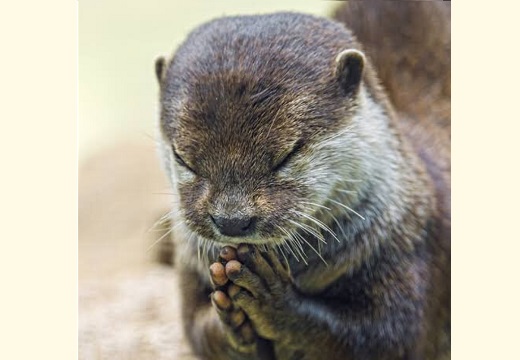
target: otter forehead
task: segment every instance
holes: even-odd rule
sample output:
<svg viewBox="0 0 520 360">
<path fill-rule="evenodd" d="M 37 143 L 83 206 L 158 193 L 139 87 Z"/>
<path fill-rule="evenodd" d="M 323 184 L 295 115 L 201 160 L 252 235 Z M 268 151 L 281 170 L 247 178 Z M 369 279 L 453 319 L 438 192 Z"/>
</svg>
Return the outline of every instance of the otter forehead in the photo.
<svg viewBox="0 0 520 360">
<path fill-rule="evenodd" d="M 271 82 L 253 81 L 245 74 L 223 72 L 210 77 L 205 77 L 191 84 L 182 101 L 182 106 L 170 122 L 171 141 L 179 152 L 203 172 L 220 177 L 222 168 L 232 173 L 235 169 L 239 174 L 258 175 L 267 173 L 279 157 L 291 149 L 295 143 L 305 136 L 305 123 L 298 115 L 304 111 L 305 102 L 300 101 L 302 97 L 289 94 L 282 88 Z"/>
<path fill-rule="evenodd" d="M 288 90 L 301 93 L 311 92 L 325 96 L 339 95 L 329 86 L 336 81 L 332 70 L 335 58 L 339 52 L 347 48 L 355 48 L 359 47 L 348 30 L 340 24 L 324 19 L 308 15 L 291 13 L 279 13 L 268 15 L 226 17 L 217 19 L 200 26 L 191 33 L 175 53 L 167 72 L 167 92 L 173 95 L 195 79 L 223 72 L 245 72 L 261 78 L 268 78 L 282 83 Z"/>
</svg>

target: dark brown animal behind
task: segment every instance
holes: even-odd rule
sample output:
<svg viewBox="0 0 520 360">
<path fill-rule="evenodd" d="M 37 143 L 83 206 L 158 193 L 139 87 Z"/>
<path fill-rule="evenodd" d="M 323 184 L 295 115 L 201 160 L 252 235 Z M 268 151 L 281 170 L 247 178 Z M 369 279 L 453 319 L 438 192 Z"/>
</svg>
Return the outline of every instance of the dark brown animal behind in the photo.
<svg viewBox="0 0 520 360">
<path fill-rule="evenodd" d="M 443 239 L 435 244 L 437 270 L 442 269 L 435 274 L 436 282 L 447 283 L 444 301 L 445 307 L 442 317 L 450 318 L 450 288 L 451 196 L 451 5 L 450 1 L 412 1 L 360 0 L 345 2 L 334 10 L 332 17 L 347 26 L 361 43 L 375 68 L 378 77 L 397 114 L 399 121 L 397 125 L 410 142 L 426 165 L 436 188 L 437 212 L 441 218 L 438 239 Z"/>
<path fill-rule="evenodd" d="M 450 59 L 451 51 L 450 30 L 451 5 L 449 1 L 405 1 L 363 0 L 346 2 L 336 9 L 332 18 L 346 24 L 365 48 L 390 99 L 396 110 L 433 121 L 449 131 L 450 125 L 451 66 Z"/>
</svg>

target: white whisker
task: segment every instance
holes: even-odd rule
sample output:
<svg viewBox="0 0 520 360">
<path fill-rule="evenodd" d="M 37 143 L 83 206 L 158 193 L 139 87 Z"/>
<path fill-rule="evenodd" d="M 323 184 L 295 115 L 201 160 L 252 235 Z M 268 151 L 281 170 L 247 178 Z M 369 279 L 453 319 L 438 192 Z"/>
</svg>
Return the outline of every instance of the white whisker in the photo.
<svg viewBox="0 0 520 360">
<path fill-rule="evenodd" d="M 279 244 L 276 245 L 279 251 L 282 255 L 285 260 L 288 270 L 290 268 L 289 266 L 289 262 L 284 252 L 281 248 Z"/>
<path fill-rule="evenodd" d="M 325 261 L 320 252 L 315 249 L 303 236 L 297 233 L 296 234 L 297 236 L 311 248 L 324 263 L 327 267 L 328 265 L 326 261 Z"/>
<path fill-rule="evenodd" d="M 326 138 L 319 142 L 316 146 L 316 148 L 320 148 L 325 146 L 328 145 L 329 142 L 345 134 L 350 132 L 354 127 L 353 125 L 347 127 L 341 131 L 333 135 Z"/>
<path fill-rule="evenodd" d="M 181 222 L 172 227 L 164 234 L 157 240 L 153 243 L 147 248 L 146 252 L 148 252 L 163 239 L 167 236 L 178 226 L 184 223 L 184 221 Z"/>
<path fill-rule="evenodd" d="M 332 210 L 331 209 L 323 205 L 318 204 L 311 202 L 301 201 L 301 203 L 315 206 L 328 210 Z"/>
<path fill-rule="evenodd" d="M 347 206 L 337 201 L 333 200 L 329 198 L 328 200 L 338 205 L 343 207 L 348 210 L 352 212 L 358 216 L 362 219 L 365 220 L 365 218 L 354 210 Z"/>
<path fill-rule="evenodd" d="M 289 250 L 289 251 L 298 262 L 299 262 L 299 258 L 298 257 L 294 252 L 291 246 L 290 245 L 291 237 L 287 230 L 279 226 L 277 226 L 277 228 L 287 235 L 288 238 L 282 244 L 285 248 Z"/>
<path fill-rule="evenodd" d="M 296 222 L 297 221 L 290 220 L 288 221 L 305 231 L 313 235 L 319 240 L 326 244 L 326 242 L 322 234 L 318 233 L 316 230 L 309 226 L 305 224 Z"/>
<path fill-rule="evenodd" d="M 332 229 L 322 222 L 314 217 L 310 215 L 294 210 L 294 213 L 306 218 L 318 225 L 319 227 L 328 232 L 338 241 L 339 241 L 338 237 L 336 235 L 332 230 Z"/>
<path fill-rule="evenodd" d="M 349 194 L 356 194 L 357 192 L 358 191 L 346 190 L 339 189 L 341 190 L 336 190 L 339 192 Z"/>
</svg>

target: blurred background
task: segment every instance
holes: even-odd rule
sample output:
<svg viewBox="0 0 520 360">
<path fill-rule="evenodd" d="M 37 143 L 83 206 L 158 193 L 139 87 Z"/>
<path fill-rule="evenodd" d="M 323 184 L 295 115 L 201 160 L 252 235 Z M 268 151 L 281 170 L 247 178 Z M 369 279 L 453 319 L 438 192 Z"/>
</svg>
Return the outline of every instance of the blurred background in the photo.
<svg viewBox="0 0 520 360">
<path fill-rule="evenodd" d="M 164 233 L 164 225 L 152 225 L 169 210 L 168 187 L 155 152 L 154 137 L 158 111 L 157 101 L 158 91 L 154 70 L 154 60 L 161 55 L 170 56 L 190 31 L 203 22 L 224 15 L 255 14 L 289 10 L 327 16 L 337 3 L 330 1 L 279 0 L 275 1 L 183 1 L 161 0 L 147 2 L 131 0 L 79 1 L 79 253 L 78 257 L 79 305 L 79 359 L 192 359 L 180 327 L 176 277 L 172 268 L 157 262 L 159 244 L 153 245 Z"/>
<path fill-rule="evenodd" d="M 334 4 L 332 1 L 300 1 L 296 0 L 260 1 L 229 0 L 217 1 L 192 1 L 158 0 L 149 2 L 113 0 L 109 1 L 91 0 L 79 3 L 79 85 L 80 131 L 79 144 L 81 161 L 123 139 L 142 141 L 153 135 L 156 110 L 157 87 L 154 71 L 154 60 L 160 55 L 170 55 L 192 29 L 204 22 L 223 15 L 252 14 L 291 10 L 322 15 L 327 15 Z"/>
</svg>

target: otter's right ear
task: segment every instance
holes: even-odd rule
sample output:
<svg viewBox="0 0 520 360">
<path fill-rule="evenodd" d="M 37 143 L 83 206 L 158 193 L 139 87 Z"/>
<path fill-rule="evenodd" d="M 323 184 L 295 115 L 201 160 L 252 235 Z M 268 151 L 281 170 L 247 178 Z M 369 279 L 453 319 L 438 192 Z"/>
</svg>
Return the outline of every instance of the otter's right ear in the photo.
<svg viewBox="0 0 520 360">
<path fill-rule="evenodd" d="M 343 90 L 349 95 L 357 91 L 362 79 L 365 61 L 365 56 L 361 51 L 353 49 L 347 49 L 338 54 L 336 58 L 336 76 Z"/>
<path fill-rule="evenodd" d="M 162 57 L 158 57 L 155 62 L 155 71 L 158 82 L 161 83 L 164 77 L 165 69 L 165 65 L 166 61 L 164 57 L 160 56 Z"/>
</svg>

